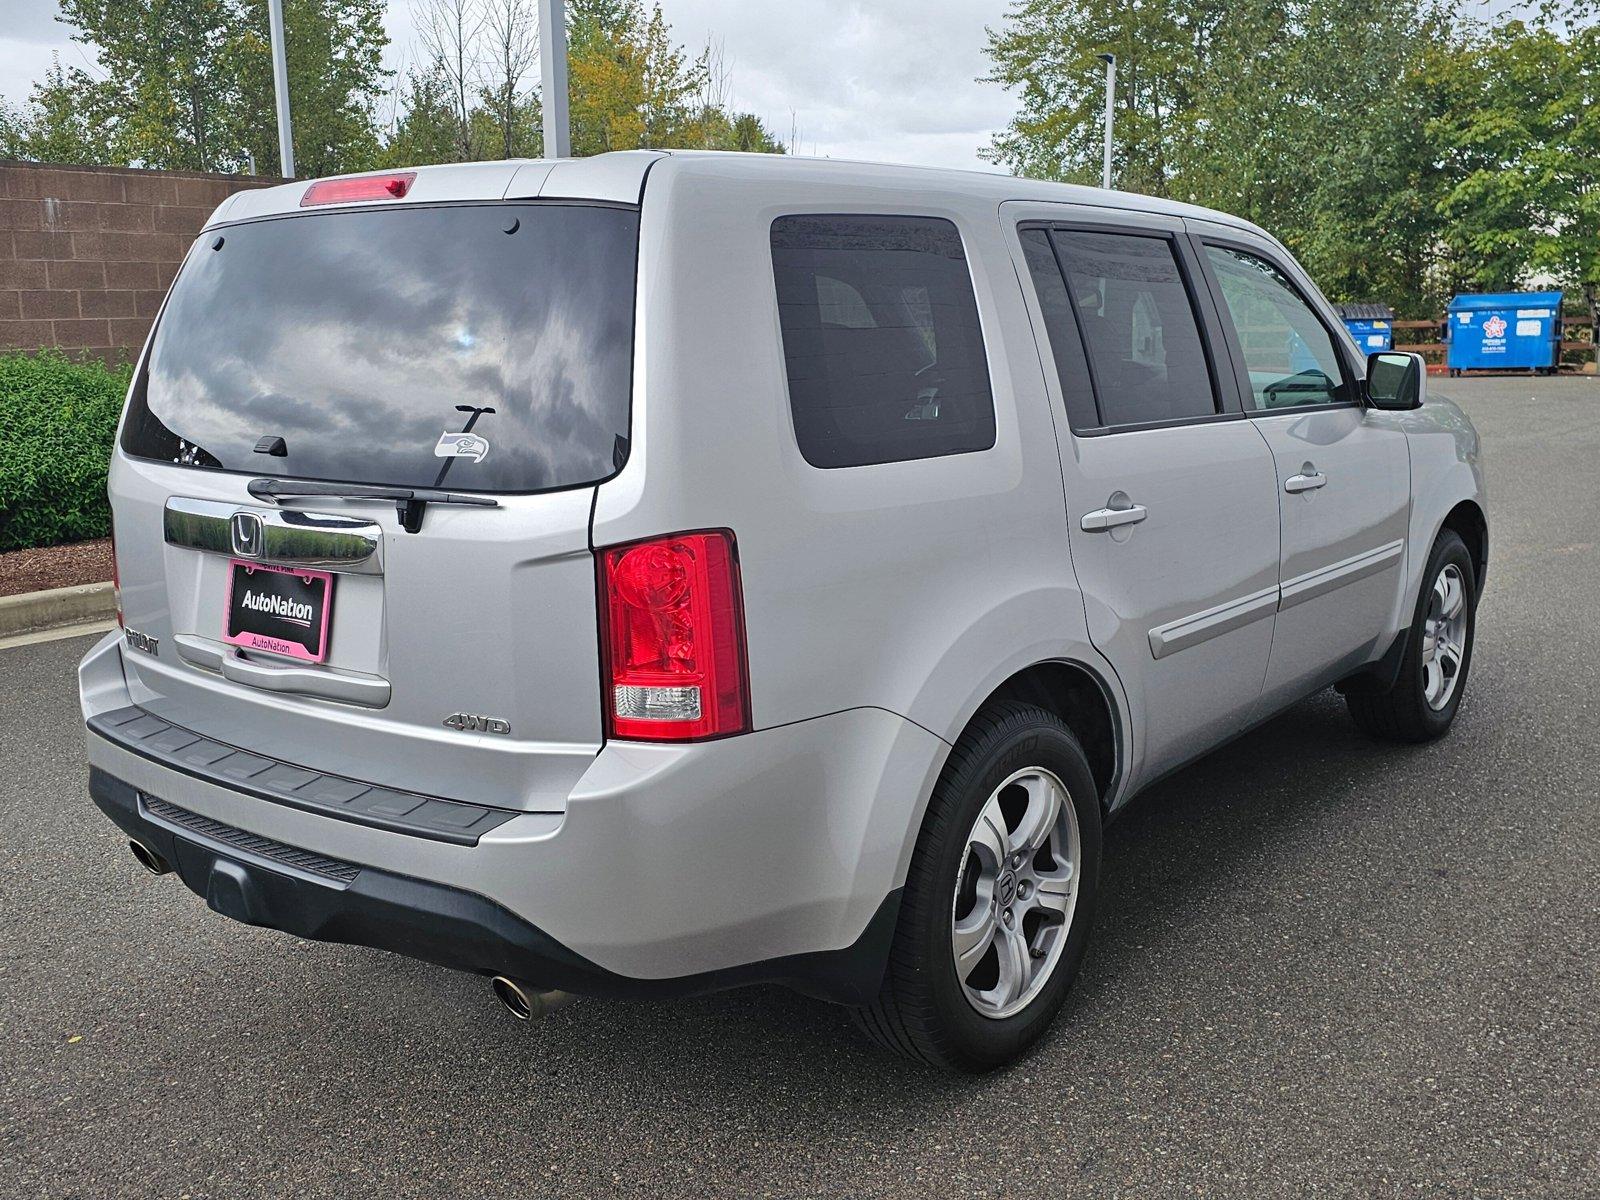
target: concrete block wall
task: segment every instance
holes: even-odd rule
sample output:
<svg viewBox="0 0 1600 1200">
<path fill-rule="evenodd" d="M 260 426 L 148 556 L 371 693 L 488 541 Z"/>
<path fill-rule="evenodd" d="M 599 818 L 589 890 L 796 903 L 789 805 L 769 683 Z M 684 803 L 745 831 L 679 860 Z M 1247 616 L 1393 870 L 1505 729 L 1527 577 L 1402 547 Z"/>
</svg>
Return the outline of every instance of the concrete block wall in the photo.
<svg viewBox="0 0 1600 1200">
<path fill-rule="evenodd" d="M 134 359 L 188 246 L 214 208 L 231 192 L 280 183 L 276 178 L 191 172 L 67 166 L 0 161 L 0 350 L 58 347 L 72 355 L 90 355 L 111 363 Z"/>
</svg>

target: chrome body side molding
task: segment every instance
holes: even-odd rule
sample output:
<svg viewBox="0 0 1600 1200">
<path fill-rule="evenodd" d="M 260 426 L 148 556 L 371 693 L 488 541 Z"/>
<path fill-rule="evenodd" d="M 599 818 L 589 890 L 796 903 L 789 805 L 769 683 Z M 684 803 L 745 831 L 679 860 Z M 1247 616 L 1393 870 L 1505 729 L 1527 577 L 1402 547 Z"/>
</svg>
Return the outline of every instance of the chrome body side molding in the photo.
<svg viewBox="0 0 1600 1200">
<path fill-rule="evenodd" d="M 1281 586 L 1282 597 L 1278 608 L 1287 609 L 1384 570 L 1398 563 L 1404 551 L 1404 540 L 1396 540 L 1387 544 L 1285 582 Z"/>
<path fill-rule="evenodd" d="M 1398 563 L 1404 551 L 1404 541 L 1395 541 L 1286 582 L 1150 630 L 1148 635 L 1153 658 L 1158 659 L 1243 626 L 1271 613 L 1290 608 L 1387 569 Z"/>
<path fill-rule="evenodd" d="M 1150 630 L 1148 635 L 1152 656 L 1157 660 L 1249 624 L 1274 613 L 1278 604 L 1278 588 L 1274 586 Z"/>
</svg>

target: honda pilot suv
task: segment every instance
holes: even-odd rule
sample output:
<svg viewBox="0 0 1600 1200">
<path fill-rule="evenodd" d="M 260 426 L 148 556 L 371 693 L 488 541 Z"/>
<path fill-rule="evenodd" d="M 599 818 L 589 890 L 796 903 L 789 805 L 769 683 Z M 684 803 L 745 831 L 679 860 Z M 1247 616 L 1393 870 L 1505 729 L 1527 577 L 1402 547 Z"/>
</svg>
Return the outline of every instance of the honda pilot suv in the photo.
<svg viewBox="0 0 1600 1200">
<path fill-rule="evenodd" d="M 716 153 L 630 152 L 573 160 L 457 165 L 285 185 L 231 196 L 194 241 L 137 366 L 110 471 L 122 630 L 91 649 L 80 669 L 93 798 L 153 872 L 174 872 L 221 915 L 303 937 L 380 947 L 484 976 L 522 1017 L 562 994 L 665 996 L 770 981 L 852 1007 L 867 1033 L 906 1055 L 964 1070 L 1004 1064 L 1043 1033 L 1080 966 L 1094 917 L 1104 822 L 1151 782 L 1318 690 L 1337 685 L 1362 730 L 1414 742 L 1444 734 L 1463 699 L 1489 542 L 1475 432 L 1405 353 L 1361 357 L 1327 302 L 1282 245 L 1246 221 L 1148 197 L 977 174 Z"/>
</svg>

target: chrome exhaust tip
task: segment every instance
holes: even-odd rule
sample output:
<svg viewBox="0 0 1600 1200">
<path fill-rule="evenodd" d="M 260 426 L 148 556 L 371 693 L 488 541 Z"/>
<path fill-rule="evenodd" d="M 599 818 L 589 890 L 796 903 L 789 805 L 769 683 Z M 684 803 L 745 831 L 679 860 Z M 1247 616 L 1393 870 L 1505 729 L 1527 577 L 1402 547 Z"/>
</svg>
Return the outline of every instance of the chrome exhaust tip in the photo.
<svg viewBox="0 0 1600 1200">
<path fill-rule="evenodd" d="M 543 1016 L 570 1001 L 570 994 L 559 991 L 539 989 L 525 982 L 498 974 L 491 979 L 491 989 L 498 1000 L 517 1020 L 528 1021 Z"/>
<path fill-rule="evenodd" d="M 159 853 L 147 845 L 135 839 L 130 839 L 128 844 L 131 852 L 138 863 L 152 875 L 159 876 L 169 873 L 174 869 Z"/>
</svg>

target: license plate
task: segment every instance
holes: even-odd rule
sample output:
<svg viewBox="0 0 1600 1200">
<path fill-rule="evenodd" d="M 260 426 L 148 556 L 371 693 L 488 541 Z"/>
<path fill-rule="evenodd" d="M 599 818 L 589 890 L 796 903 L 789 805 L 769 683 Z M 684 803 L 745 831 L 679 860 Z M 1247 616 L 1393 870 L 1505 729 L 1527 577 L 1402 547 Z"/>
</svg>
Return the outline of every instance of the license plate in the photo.
<svg viewBox="0 0 1600 1200">
<path fill-rule="evenodd" d="M 289 568 L 232 559 L 223 640 L 230 644 L 314 663 L 322 662 L 326 656 L 334 576 L 327 572 Z"/>
</svg>

